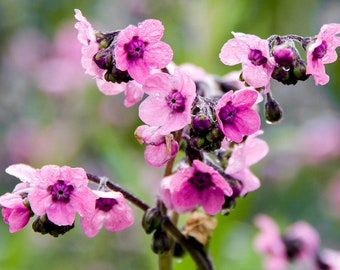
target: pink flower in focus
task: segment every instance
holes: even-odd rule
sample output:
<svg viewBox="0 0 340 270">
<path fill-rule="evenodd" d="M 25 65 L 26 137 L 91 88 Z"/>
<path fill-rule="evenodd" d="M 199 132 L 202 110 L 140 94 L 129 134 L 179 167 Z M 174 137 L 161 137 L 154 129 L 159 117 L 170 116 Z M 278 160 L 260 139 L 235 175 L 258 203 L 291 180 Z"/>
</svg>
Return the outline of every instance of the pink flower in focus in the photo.
<svg viewBox="0 0 340 270">
<path fill-rule="evenodd" d="M 240 143 L 243 139 L 243 135 L 249 135 L 255 133 L 260 127 L 261 122 L 259 114 L 251 108 L 256 102 L 259 95 L 257 91 L 251 88 L 245 88 L 234 92 L 231 90 L 222 96 L 218 102 L 215 109 L 218 122 L 222 131 L 228 139 Z"/>
<path fill-rule="evenodd" d="M 97 197 L 87 185 L 88 181 L 85 171 L 81 168 L 73 168 L 66 166 L 61 167 L 54 165 L 48 165 L 36 170 L 36 176 L 33 188 L 28 195 L 28 199 L 30 203 L 31 208 L 34 213 L 40 216 L 46 214 L 49 220 L 57 225 L 72 225 L 75 219 L 75 214 L 78 213 L 82 216 L 88 213 L 89 209 L 94 208 L 95 201 Z"/>
<path fill-rule="evenodd" d="M 234 65 L 242 63 L 242 72 L 244 80 L 250 85 L 256 88 L 261 87 L 269 88 L 268 85 L 274 68 L 274 64 L 269 51 L 269 45 L 267 40 L 263 40 L 256 36 L 242 33 L 237 33 L 233 32 L 234 38 L 226 42 L 223 46 L 219 55 L 222 62 L 227 65 Z"/>
<path fill-rule="evenodd" d="M 79 21 L 75 25 L 75 27 L 78 31 L 78 39 L 83 46 L 81 50 L 82 54 L 81 62 L 87 74 L 97 77 L 102 77 L 104 70 L 100 69 L 93 60 L 94 55 L 98 52 L 98 44 L 96 38 L 96 33 L 92 26 L 82 14 L 79 9 L 75 9 L 75 18 Z"/>
<path fill-rule="evenodd" d="M 162 180 L 161 189 L 161 197 L 167 207 L 180 213 L 184 213 L 192 210 L 201 205 L 207 214 L 214 215 L 220 211 L 225 200 L 225 196 L 232 196 L 232 189 L 226 180 L 216 171 L 211 167 L 198 160 L 194 160 L 192 166 L 180 169 L 174 174 L 167 177 Z"/>
<path fill-rule="evenodd" d="M 255 237 L 254 242 L 254 246 L 256 250 L 260 253 L 265 255 L 264 269 L 269 270 L 282 270 L 286 269 L 287 260 L 286 255 L 286 248 L 281 236 L 280 231 L 276 223 L 269 216 L 261 214 L 256 217 L 254 223 L 260 230 L 259 234 Z"/>
<path fill-rule="evenodd" d="M 176 131 L 181 129 L 191 122 L 191 107 L 196 95 L 196 89 L 195 84 L 191 78 L 186 74 L 177 69 L 174 75 L 170 75 L 165 73 L 157 73 L 149 76 L 146 80 L 143 87 L 144 91 L 150 95 L 139 105 L 139 116 L 143 122 L 151 126 L 161 127 L 160 133 L 167 134 L 173 131 Z"/>
<path fill-rule="evenodd" d="M 123 71 L 127 70 L 131 77 L 140 83 L 143 83 L 146 78 L 150 73 L 150 69 L 159 69 L 163 68 L 171 61 L 173 54 L 171 47 L 167 44 L 159 40 L 163 37 L 164 28 L 161 22 L 157 20 L 150 19 L 139 23 L 137 27 L 132 25 L 130 25 L 120 32 L 117 39 L 117 45 L 115 49 L 115 59 L 117 68 Z"/>
<path fill-rule="evenodd" d="M 327 84 L 329 80 L 329 76 L 325 72 L 325 68 L 324 64 L 335 62 L 337 58 L 336 49 L 340 44 L 340 37 L 335 36 L 340 33 L 340 24 L 332 24 L 326 24 L 322 26 L 320 31 L 315 40 L 307 49 L 307 61 L 306 74 L 311 74 L 314 78 L 315 83 L 316 85 L 320 84 L 321 85 Z"/>
<path fill-rule="evenodd" d="M 172 134 L 163 135 L 159 133 L 160 128 L 156 127 L 150 127 L 146 125 L 142 125 L 137 128 L 135 132 L 135 136 L 140 143 L 146 143 L 145 153 L 144 151 L 144 157 L 147 163 L 152 166 L 159 167 L 164 165 L 171 159 L 176 156 L 179 149 L 178 143 L 174 139 Z"/>
<path fill-rule="evenodd" d="M 90 213 L 85 215 L 80 218 L 81 225 L 84 232 L 88 237 L 94 237 L 104 225 L 108 231 L 115 231 L 122 230 L 128 227 L 133 224 L 134 218 L 132 210 L 121 193 L 117 192 L 113 192 L 93 191 L 99 198 L 96 199 L 95 206 Z"/>
<path fill-rule="evenodd" d="M 31 212 L 29 206 L 25 205 L 25 201 L 21 195 L 10 193 L 6 193 L 0 197 L 0 204 L 3 208 L 2 213 L 5 223 L 9 224 L 9 231 L 12 233 L 16 232 L 20 230 L 27 225 L 30 218 Z"/>
<path fill-rule="evenodd" d="M 243 144 L 239 144 L 234 146 L 232 153 L 228 161 L 228 165 L 225 171 L 225 173 L 240 181 L 242 185 L 240 196 L 244 196 L 247 192 L 253 191 L 260 187 L 260 180 L 250 171 L 249 167 L 253 165 L 266 156 L 269 151 L 268 144 L 263 140 L 256 137 L 264 132 L 263 131 L 259 131 L 254 134 L 250 135 Z M 223 143 L 222 148 L 228 148 Z"/>
</svg>

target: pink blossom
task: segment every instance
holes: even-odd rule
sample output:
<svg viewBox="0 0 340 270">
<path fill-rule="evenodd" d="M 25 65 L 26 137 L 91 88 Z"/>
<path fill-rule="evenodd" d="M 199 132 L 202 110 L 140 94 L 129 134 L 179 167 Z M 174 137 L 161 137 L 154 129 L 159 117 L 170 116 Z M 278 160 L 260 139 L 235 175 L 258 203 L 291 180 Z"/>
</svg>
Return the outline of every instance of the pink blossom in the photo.
<svg viewBox="0 0 340 270">
<path fill-rule="evenodd" d="M 75 219 L 75 214 L 85 215 L 93 206 L 97 197 L 87 186 L 88 180 L 85 171 L 81 168 L 73 168 L 66 166 L 61 167 L 54 165 L 47 165 L 39 169 L 36 170 L 36 178 L 34 181 L 34 187 L 28 195 L 28 199 L 32 210 L 35 214 L 40 215 L 47 214 L 48 219 L 57 225 L 72 225 Z"/>
<path fill-rule="evenodd" d="M 81 62 L 87 74 L 100 77 L 103 75 L 103 70 L 100 69 L 93 60 L 94 55 L 98 52 L 98 44 L 96 38 L 96 33 L 92 26 L 82 14 L 79 9 L 75 9 L 75 18 L 79 21 L 75 25 L 75 27 L 78 31 L 78 39 L 83 46 L 81 50 L 82 56 Z"/>
<path fill-rule="evenodd" d="M 12 233 L 16 232 L 20 230 L 27 225 L 30 218 L 31 212 L 29 207 L 25 204 L 25 200 L 21 195 L 10 193 L 6 193 L 0 197 L 0 204 L 3 208 L 2 213 L 5 223 L 9 224 L 9 231 Z"/>
<path fill-rule="evenodd" d="M 268 85 L 274 68 L 274 64 L 269 51 L 269 45 L 267 40 L 263 40 L 256 36 L 242 33 L 236 33 L 232 32 L 234 36 L 234 38 L 226 42 L 223 46 L 219 55 L 222 62 L 227 65 L 233 65 L 237 64 L 242 63 L 242 72 L 244 80 L 250 85 L 256 88 L 260 87 L 264 87 L 268 88 Z"/>
<path fill-rule="evenodd" d="M 225 173 L 238 180 L 242 183 L 242 187 L 240 195 L 243 196 L 248 192 L 256 190 L 260 185 L 260 180 L 250 171 L 249 167 L 253 165 L 266 156 L 269 151 L 268 144 L 263 140 L 256 137 L 264 132 L 259 131 L 247 137 L 245 143 L 236 145 L 232 150 L 232 154 L 228 160 L 228 165 L 225 171 Z M 225 148 L 225 142 L 222 148 Z"/>
<path fill-rule="evenodd" d="M 82 228 L 84 232 L 88 237 L 92 237 L 96 235 L 103 226 L 110 231 L 116 231 L 124 229 L 128 227 L 133 224 L 134 218 L 132 210 L 121 193 L 117 192 L 113 192 L 93 191 L 99 198 L 96 199 L 95 205 L 90 213 L 82 216 L 80 220 Z"/>
<path fill-rule="evenodd" d="M 152 166 L 159 167 L 164 165 L 171 159 L 175 157 L 179 149 L 178 143 L 174 139 L 173 135 L 171 134 L 164 135 L 160 134 L 158 127 L 150 127 L 146 125 L 142 125 L 137 128 L 135 132 L 135 136 L 140 143 L 145 143 L 146 145 L 144 156 L 147 163 Z"/>
<path fill-rule="evenodd" d="M 180 169 L 174 174 L 163 179 L 161 186 L 161 197 L 167 207 L 180 213 L 184 213 L 192 210 L 201 205 L 207 214 L 215 215 L 220 211 L 225 200 L 225 196 L 232 196 L 232 189 L 226 180 L 216 171 L 211 167 L 198 160 L 194 160 L 191 167 L 187 167 Z"/>
<path fill-rule="evenodd" d="M 306 74 L 311 74 L 314 78 L 315 84 L 318 85 L 318 84 L 322 85 L 327 84 L 329 80 L 329 76 L 325 72 L 325 68 L 324 64 L 335 62 L 337 58 L 336 49 L 340 44 L 340 37 L 335 36 L 340 33 L 340 24 L 332 24 L 326 24 L 322 26 L 319 33 L 309 46 L 307 50 L 307 61 Z"/>
<path fill-rule="evenodd" d="M 240 143 L 243 139 L 243 135 L 249 135 L 255 133 L 260 127 L 261 121 L 258 112 L 250 108 L 256 103 L 259 95 L 257 91 L 251 88 L 245 88 L 234 92 L 233 89 L 223 95 L 216 105 L 216 115 L 221 129 L 227 138 L 231 140 Z"/>
<path fill-rule="evenodd" d="M 255 217 L 255 225 L 261 230 L 254 240 L 255 249 L 266 256 L 265 261 L 265 270 L 280 270 L 286 269 L 288 262 L 293 262 L 295 263 L 300 262 L 305 263 L 314 262 L 317 257 L 319 246 L 319 236 L 315 229 L 307 223 L 303 221 L 299 221 L 291 225 L 284 234 L 281 234 L 276 223 L 268 216 L 262 214 Z"/>
<path fill-rule="evenodd" d="M 160 132 L 167 134 L 173 131 L 180 130 L 191 122 L 191 107 L 196 95 L 196 88 L 192 79 L 186 74 L 177 69 L 174 75 L 170 75 L 165 73 L 157 73 L 149 76 L 146 80 L 143 87 L 144 91 L 150 95 L 139 105 L 139 116 L 143 122 L 151 126 L 157 126 L 162 128 Z"/>
<path fill-rule="evenodd" d="M 298 221 L 290 226 L 286 231 L 284 237 L 286 241 L 299 241 L 300 243 L 300 247 L 297 253 L 293 259 L 303 259 L 313 257 L 317 254 L 319 247 L 320 242 L 318 233 L 311 225 L 306 222 L 302 221 Z"/>
<path fill-rule="evenodd" d="M 282 270 L 286 269 L 287 260 L 286 255 L 286 248 L 284 243 L 281 237 L 280 231 L 276 223 L 267 215 L 261 214 L 256 217 L 254 223 L 260 230 L 259 234 L 255 237 L 254 242 L 254 246 L 256 250 L 260 253 L 265 255 L 264 269 L 269 270 Z"/>
<path fill-rule="evenodd" d="M 322 251 L 320 255 L 320 261 L 321 261 L 323 265 L 327 265 L 328 268 L 316 268 L 319 270 L 325 269 L 332 270 L 340 270 L 340 252 L 335 250 L 330 249 L 326 249 Z"/>
<path fill-rule="evenodd" d="M 131 77 L 140 83 L 143 83 L 146 78 L 150 73 L 150 69 L 159 69 L 163 68 L 171 61 L 173 54 L 171 47 L 167 44 L 159 40 L 163 37 L 164 28 L 161 22 L 157 20 L 149 19 L 138 24 L 138 26 L 130 25 L 120 32 L 117 39 L 117 45 L 115 49 L 115 56 L 117 68 L 123 71 L 127 70 Z"/>
</svg>

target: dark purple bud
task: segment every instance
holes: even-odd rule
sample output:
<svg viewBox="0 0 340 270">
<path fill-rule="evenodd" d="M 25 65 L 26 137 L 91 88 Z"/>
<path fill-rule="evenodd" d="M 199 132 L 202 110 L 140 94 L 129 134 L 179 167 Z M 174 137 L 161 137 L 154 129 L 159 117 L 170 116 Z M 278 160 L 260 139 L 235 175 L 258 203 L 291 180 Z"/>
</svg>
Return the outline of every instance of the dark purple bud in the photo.
<svg viewBox="0 0 340 270">
<path fill-rule="evenodd" d="M 168 252 L 171 248 L 171 242 L 169 237 L 166 232 L 159 228 L 158 228 L 153 235 L 151 247 L 154 253 L 159 254 L 163 254 L 161 253 Z"/>
<path fill-rule="evenodd" d="M 202 114 L 194 117 L 192 123 L 192 127 L 195 132 L 203 132 L 207 130 L 211 126 L 211 122 L 209 118 L 206 116 Z"/>
<path fill-rule="evenodd" d="M 150 208 L 145 211 L 145 212 L 142 219 L 142 226 L 146 232 L 148 234 L 154 231 L 160 227 L 162 221 L 162 217 L 161 212 L 158 208 Z"/>
<path fill-rule="evenodd" d="M 265 104 L 265 114 L 266 122 L 270 124 L 273 124 L 278 122 L 282 119 L 283 111 L 279 103 L 274 99 L 273 98 L 269 92 L 267 95 L 267 100 Z"/>
<path fill-rule="evenodd" d="M 113 64 L 113 58 L 111 52 L 103 50 L 101 50 L 95 54 L 93 58 L 93 60 L 100 69 L 109 69 Z"/>
<path fill-rule="evenodd" d="M 291 48 L 287 47 L 284 45 L 279 45 L 273 49 L 273 54 L 275 62 L 280 66 L 286 67 L 290 66 L 293 62 L 295 58 L 294 52 Z"/>
<path fill-rule="evenodd" d="M 298 60 L 294 63 L 293 70 L 294 76 L 295 76 L 297 80 L 305 81 L 305 80 L 309 78 L 310 75 L 307 75 L 306 72 L 306 65 L 304 61 L 302 60 Z"/>
<path fill-rule="evenodd" d="M 44 216 L 40 216 L 32 223 L 32 227 L 35 232 L 38 232 L 44 235 L 45 234 L 49 234 L 55 237 L 57 237 L 64 234 L 70 230 L 74 228 L 74 223 L 71 225 L 60 226 L 55 224 L 48 219 L 46 215 L 42 215 Z"/>
</svg>

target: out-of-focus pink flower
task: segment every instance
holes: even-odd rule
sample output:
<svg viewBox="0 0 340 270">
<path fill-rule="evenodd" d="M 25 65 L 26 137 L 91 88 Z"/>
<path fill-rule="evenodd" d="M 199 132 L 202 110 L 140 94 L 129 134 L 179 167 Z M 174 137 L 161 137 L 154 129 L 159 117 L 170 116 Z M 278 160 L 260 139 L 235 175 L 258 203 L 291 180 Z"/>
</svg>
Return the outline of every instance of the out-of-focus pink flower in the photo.
<svg viewBox="0 0 340 270">
<path fill-rule="evenodd" d="M 250 171 L 249 167 L 253 165 L 266 156 L 269 151 L 268 144 L 263 140 L 256 137 L 264 132 L 259 131 L 247 137 L 245 143 L 234 146 L 232 153 L 228 161 L 228 165 L 225 171 L 225 173 L 240 181 L 242 183 L 242 187 L 240 195 L 243 196 L 247 193 L 251 191 L 256 190 L 260 185 L 260 180 Z M 222 147 L 226 148 L 225 141 Z"/>
<path fill-rule="evenodd" d="M 171 47 L 167 44 L 159 40 L 163 37 L 164 28 L 161 22 L 157 20 L 149 19 L 138 24 L 138 26 L 130 25 L 121 31 L 120 32 L 117 39 L 117 45 L 115 49 L 115 59 L 117 68 L 123 71 L 127 70 L 131 77 L 142 84 L 150 73 L 150 69 L 159 69 L 163 68 L 171 61 L 173 54 Z"/>
<path fill-rule="evenodd" d="M 144 155 L 146 162 L 152 166 L 159 167 L 164 165 L 178 153 L 179 147 L 172 134 L 163 135 L 159 133 L 159 127 L 150 127 L 146 125 L 142 125 L 137 128 L 134 134 L 137 139 L 140 143 L 145 143 L 146 145 Z"/>
<path fill-rule="evenodd" d="M 61 167 L 54 165 L 47 165 L 39 169 L 36 170 L 36 174 L 33 180 L 33 188 L 28 195 L 28 199 L 32 210 L 36 215 L 42 215 L 47 214 L 48 219 L 57 225 L 72 225 L 75 219 L 75 214 L 78 213 L 82 216 L 88 213 L 89 209 L 94 208 L 95 201 L 97 197 L 87 185 L 88 181 L 85 171 L 81 168 L 73 168 L 66 166 Z"/>
<path fill-rule="evenodd" d="M 192 104 L 196 96 L 196 88 L 192 79 L 186 74 L 177 69 L 174 75 L 170 75 L 165 73 L 159 73 L 151 75 L 147 78 L 142 89 L 149 95 L 140 105 L 139 110 L 139 116 L 143 122 L 151 126 L 161 127 L 160 133 L 167 134 L 173 131 L 176 131 L 181 129 L 191 122 L 191 110 Z"/>
<path fill-rule="evenodd" d="M 306 222 L 302 221 L 298 221 L 290 226 L 286 231 L 284 235 L 284 239 L 289 243 L 298 241 L 299 243 L 297 249 L 298 249 L 294 255 L 295 260 L 301 259 L 302 260 L 306 258 L 312 258 L 316 255 L 319 248 L 320 241 L 318 233 L 311 225 Z"/>
<path fill-rule="evenodd" d="M 340 34 L 340 24 L 331 23 L 333 24 L 326 24 L 322 26 L 319 33 L 309 46 L 307 50 L 307 61 L 306 74 L 311 74 L 314 78 L 315 84 L 318 85 L 318 84 L 323 85 L 328 83 L 329 77 L 326 73 L 324 64 L 333 63 L 337 58 L 337 54 L 335 49 L 340 45 L 340 37 L 335 35 Z"/>
<path fill-rule="evenodd" d="M 267 40 L 264 40 L 254 35 L 233 32 L 234 38 L 226 42 L 223 46 L 219 55 L 222 62 L 227 65 L 234 65 L 242 63 L 242 72 L 244 80 L 250 85 L 256 88 L 260 87 L 264 87 L 268 88 L 272 72 L 273 72 L 274 66 L 273 60 L 269 52 L 269 45 Z"/>
<path fill-rule="evenodd" d="M 328 249 L 324 249 L 320 254 L 320 258 L 318 263 L 319 263 L 318 267 L 316 267 L 316 270 L 321 270 L 325 269 L 330 270 L 340 270 L 340 252 L 335 250 Z"/>
<path fill-rule="evenodd" d="M 180 213 L 184 213 L 192 210 L 201 205 L 207 214 L 215 215 L 220 211 L 225 200 L 225 196 L 232 196 L 232 189 L 226 180 L 216 171 L 211 167 L 198 160 L 194 160 L 191 167 L 182 168 L 174 174 L 163 179 L 161 186 L 161 197 L 167 207 Z"/>
<path fill-rule="evenodd" d="M 113 192 L 93 191 L 99 198 L 96 199 L 95 206 L 89 214 L 82 216 L 80 220 L 82 228 L 85 234 L 89 237 L 94 237 L 99 231 L 103 226 L 109 231 L 117 231 L 122 230 L 128 227 L 133 224 L 134 218 L 132 210 L 121 193 L 117 192 Z"/>
<path fill-rule="evenodd" d="M 220 127 L 222 131 L 228 139 L 240 143 L 243 139 L 243 135 L 250 135 L 256 132 L 260 127 L 261 121 L 258 112 L 251 108 L 256 102 L 258 98 L 259 94 L 257 91 L 251 88 L 245 88 L 234 92 L 231 90 L 222 96 L 222 97 L 218 102 L 216 106 L 216 114 Z"/>
<path fill-rule="evenodd" d="M 259 234 L 255 237 L 254 242 L 254 246 L 256 250 L 260 253 L 265 255 L 265 259 L 264 266 L 266 270 L 282 270 L 286 269 L 287 260 L 286 255 L 286 248 L 284 243 L 281 237 L 280 231 L 276 223 L 267 215 L 262 214 L 255 217 L 254 224 L 260 229 Z"/>
<path fill-rule="evenodd" d="M 16 232 L 20 230 L 27 225 L 28 221 L 29 221 L 31 212 L 29 207 L 25 205 L 25 201 L 21 195 L 10 193 L 6 193 L 0 197 L 0 204 L 3 208 L 2 213 L 5 223 L 9 224 L 9 231 L 12 233 Z"/>
<path fill-rule="evenodd" d="M 255 225 L 260 229 L 260 233 L 255 237 L 254 242 L 255 249 L 260 253 L 262 253 L 265 257 L 265 261 L 264 265 L 266 270 L 285 270 L 288 262 L 295 263 L 307 263 L 309 266 L 311 262 L 316 263 L 318 257 L 319 243 L 319 236 L 316 230 L 307 223 L 303 221 L 299 221 L 291 225 L 284 234 L 281 234 L 277 225 L 273 219 L 266 215 L 262 214 L 256 217 L 254 221 Z"/>
</svg>

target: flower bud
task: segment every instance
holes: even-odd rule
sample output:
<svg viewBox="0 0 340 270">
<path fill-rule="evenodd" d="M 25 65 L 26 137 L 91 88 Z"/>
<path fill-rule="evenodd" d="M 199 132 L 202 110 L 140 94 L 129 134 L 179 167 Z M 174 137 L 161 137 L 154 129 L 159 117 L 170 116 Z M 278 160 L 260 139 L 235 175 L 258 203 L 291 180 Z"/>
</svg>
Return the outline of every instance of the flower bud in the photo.
<svg viewBox="0 0 340 270">
<path fill-rule="evenodd" d="M 112 59 L 113 61 L 112 53 L 108 51 L 102 50 L 100 50 L 94 55 L 93 60 L 100 69 L 109 69 L 112 65 Z"/>
<path fill-rule="evenodd" d="M 199 114 L 201 115 L 196 115 L 193 119 L 192 123 L 192 127 L 195 132 L 204 132 L 208 130 L 211 125 L 211 122 L 208 117 L 203 114 Z"/>
<path fill-rule="evenodd" d="M 49 234 L 55 237 L 57 237 L 64 234 L 70 230 L 74 228 L 74 223 L 71 225 L 59 226 L 55 224 L 48 219 L 46 215 L 44 215 L 39 217 L 32 223 L 32 227 L 35 232 L 39 232 L 44 235 L 45 234 Z"/>
<path fill-rule="evenodd" d="M 267 95 L 267 100 L 265 104 L 265 114 L 266 122 L 270 124 L 272 124 L 278 122 L 282 119 L 283 111 L 280 105 L 276 100 L 272 98 L 272 97 L 269 92 Z"/>
<path fill-rule="evenodd" d="M 273 50 L 273 54 L 275 62 L 280 66 L 287 67 L 291 65 L 296 57 L 294 54 L 294 51 L 287 45 L 277 45 Z"/>
<path fill-rule="evenodd" d="M 145 211 L 145 212 L 142 219 L 142 226 L 146 232 L 148 234 L 149 234 L 160 227 L 162 219 L 161 212 L 158 208 L 150 208 Z"/>
<path fill-rule="evenodd" d="M 304 61 L 303 60 L 299 60 L 294 63 L 294 67 L 293 71 L 294 75 L 298 81 L 299 80 L 304 81 L 309 78 L 310 75 L 307 75 L 306 72 L 306 65 Z"/>
<path fill-rule="evenodd" d="M 171 242 L 169 237 L 165 231 L 164 231 L 160 228 L 158 228 L 153 235 L 151 247 L 154 253 L 159 254 L 170 251 L 171 247 Z"/>
</svg>

